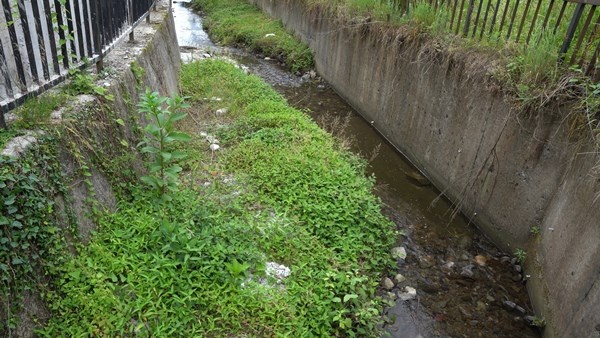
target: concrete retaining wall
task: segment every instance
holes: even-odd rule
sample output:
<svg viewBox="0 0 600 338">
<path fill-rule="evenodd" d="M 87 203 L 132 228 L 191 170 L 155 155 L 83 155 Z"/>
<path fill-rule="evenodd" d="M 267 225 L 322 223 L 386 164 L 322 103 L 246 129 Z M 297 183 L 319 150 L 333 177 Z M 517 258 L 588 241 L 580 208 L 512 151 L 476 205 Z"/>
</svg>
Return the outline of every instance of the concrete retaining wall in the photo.
<svg viewBox="0 0 600 338">
<path fill-rule="evenodd" d="M 600 201 L 593 202 L 600 190 L 598 176 L 591 171 L 599 159 L 597 155 L 585 154 L 593 147 L 569 139 L 568 126 L 563 117 L 569 113 L 568 107 L 557 104 L 535 113 L 535 119 L 520 118 L 486 73 L 491 61 L 480 56 L 447 51 L 432 42 L 408 38 L 409 34 L 366 21 L 346 21 L 333 18 L 318 8 L 308 9 L 302 0 L 250 0 L 300 36 L 314 50 L 317 70 L 336 90 L 435 183 L 468 216 L 499 245 L 512 253 L 519 247 L 528 251 L 526 267 L 532 278 L 528 286 L 536 312 L 547 320 L 546 337 L 587 337 L 600 334 Z M 542 232 L 532 236 L 529 229 L 538 225 Z"/>
<path fill-rule="evenodd" d="M 168 96 L 178 93 L 178 85 L 180 57 L 173 17 L 168 7 L 168 1 L 162 0 L 158 2 L 158 12 L 151 12 L 151 24 L 142 23 L 135 31 L 135 42 L 123 41 L 110 52 L 104 61 L 108 74 L 108 78 L 100 81 L 97 85 L 106 86 L 113 97 L 112 101 L 85 95 L 72 106 L 63 109 L 55 115 L 68 115 L 67 123 L 77 120 L 79 124 L 70 125 L 70 129 L 77 129 L 77 134 L 86 142 L 69 139 L 65 131 L 60 143 L 59 154 L 65 185 L 68 189 L 69 199 L 62 195 L 50 196 L 56 203 L 58 222 L 66 226 L 71 222 L 66 217 L 61 217 L 67 209 L 72 210 L 81 241 L 87 242 L 90 234 L 96 227 L 94 220 L 88 216 L 93 213 L 89 200 L 95 200 L 97 208 L 111 210 L 116 206 L 115 185 L 121 183 L 107 172 L 104 166 L 94 166 L 93 156 L 116 161 L 116 155 L 128 155 L 128 162 L 122 165 L 139 174 L 144 170 L 141 158 L 134 146 L 138 141 L 135 131 L 140 126 L 136 124 L 142 120 L 138 118 L 135 107 L 139 99 L 139 93 L 147 88 Z M 10 300 L 14 302 L 20 301 L 23 305 L 18 325 L 12 332 L 11 337 L 36 337 L 34 330 L 50 316 L 43 300 L 36 289 L 26 292 L 23 300 Z M 0 303 L 0 320 L 6 320 L 4 303 Z M 91 165 L 85 177 L 81 168 L 82 162 Z M 107 114 L 105 109 L 94 109 L 104 104 L 113 114 Z M 114 121 L 118 116 L 124 121 L 123 127 Z M 86 111 L 95 113 L 87 113 L 82 117 L 80 113 Z M 127 141 L 128 146 L 124 146 L 120 141 Z M 28 156 L 24 150 L 20 156 Z M 100 155 L 95 152 L 105 152 Z"/>
</svg>

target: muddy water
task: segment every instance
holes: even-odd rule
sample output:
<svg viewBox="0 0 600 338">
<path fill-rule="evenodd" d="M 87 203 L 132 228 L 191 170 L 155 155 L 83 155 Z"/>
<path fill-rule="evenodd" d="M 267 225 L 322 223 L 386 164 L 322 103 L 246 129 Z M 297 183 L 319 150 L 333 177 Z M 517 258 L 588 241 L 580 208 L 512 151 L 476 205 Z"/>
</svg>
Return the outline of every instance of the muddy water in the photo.
<svg viewBox="0 0 600 338">
<path fill-rule="evenodd" d="M 188 60 L 224 53 L 232 56 L 283 94 L 292 106 L 309 110 L 311 115 L 321 126 L 347 142 L 352 151 L 370 159 L 369 171 L 377 177 L 377 193 L 385 204 L 385 212 L 396 224 L 399 231 L 398 244 L 407 250 L 406 260 L 398 260 L 397 270 L 388 272 L 390 280 L 400 274 L 407 279 L 395 285 L 391 293 L 382 289 L 382 296 L 394 298 L 408 286 L 417 289 L 417 299 L 406 301 L 397 299 L 394 305 L 386 310 L 388 319 L 385 325 L 388 336 L 412 338 L 417 337 L 539 337 L 539 332 L 527 324 L 527 316 L 532 314 L 525 287 L 526 275 L 508 254 L 502 253 L 494 246 L 461 214 L 453 217 L 453 207 L 406 159 L 349 106 L 325 83 L 316 76 L 311 77 L 307 74 L 302 78 L 286 71 L 275 61 L 246 54 L 238 50 L 215 46 L 202 29 L 201 17 L 189 10 L 183 2 L 175 2 L 173 8 L 182 58 Z"/>
</svg>

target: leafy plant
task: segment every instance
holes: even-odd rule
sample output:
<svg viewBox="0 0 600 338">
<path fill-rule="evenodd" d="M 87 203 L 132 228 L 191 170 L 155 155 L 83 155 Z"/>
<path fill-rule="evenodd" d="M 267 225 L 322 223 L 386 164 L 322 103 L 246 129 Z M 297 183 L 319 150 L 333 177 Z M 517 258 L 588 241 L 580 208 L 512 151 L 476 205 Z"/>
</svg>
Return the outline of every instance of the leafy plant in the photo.
<svg viewBox="0 0 600 338">
<path fill-rule="evenodd" d="M 519 263 L 523 264 L 525 261 L 527 257 L 527 253 L 525 250 L 521 249 L 517 249 L 516 251 L 515 249 L 514 255 Z"/>
<path fill-rule="evenodd" d="M 18 119 L 15 124 L 15 128 L 31 128 L 48 122 L 51 113 L 62 105 L 67 101 L 67 97 L 63 94 L 54 94 L 48 93 L 43 95 L 28 99 L 23 105 L 16 109 L 16 112 Z"/>
<path fill-rule="evenodd" d="M 163 200 L 169 201 L 173 198 L 169 194 L 178 190 L 178 175 L 182 169 L 176 162 L 186 157 L 183 151 L 171 151 L 169 146 L 178 141 L 191 141 L 190 136 L 182 132 L 176 130 L 175 122 L 183 119 L 188 115 L 180 110 L 190 106 L 184 103 L 184 98 L 176 96 L 172 98 L 162 97 L 156 92 L 152 92 L 148 89 L 141 97 L 138 107 L 139 113 L 144 114 L 149 122 L 145 128 L 146 134 L 143 141 L 137 145 L 143 153 L 151 154 L 152 160 L 148 166 L 149 174 L 141 178 L 143 182 L 150 186 Z"/>
</svg>

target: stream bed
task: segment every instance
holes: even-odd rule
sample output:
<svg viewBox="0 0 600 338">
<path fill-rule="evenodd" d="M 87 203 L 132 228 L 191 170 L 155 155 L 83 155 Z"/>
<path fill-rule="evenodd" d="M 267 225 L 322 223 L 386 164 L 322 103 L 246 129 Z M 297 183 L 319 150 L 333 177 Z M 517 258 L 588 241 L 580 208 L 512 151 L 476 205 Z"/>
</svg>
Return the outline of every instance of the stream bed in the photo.
<svg viewBox="0 0 600 338">
<path fill-rule="evenodd" d="M 270 84 L 286 98 L 290 105 L 308 112 L 317 123 L 347 144 L 350 150 L 369 159 L 369 173 L 376 176 L 377 187 L 375 192 L 384 202 L 384 212 L 397 225 L 398 233 L 397 250 L 406 250 L 406 259 L 398 259 L 398 267 L 382 283 L 381 294 L 396 304 L 386 309 L 385 331 L 389 337 L 415 338 L 420 337 L 540 337 L 538 330 L 529 324 L 534 320 L 526 289 L 526 274 L 511 255 L 500 251 L 463 215 L 454 213 L 453 207 L 405 157 L 401 154 L 314 72 L 299 75 L 290 73 L 276 61 L 259 55 L 251 55 L 238 49 L 216 46 L 203 29 L 201 16 L 189 9 L 186 1 L 173 3 L 175 23 L 183 61 L 187 61 L 221 55 L 231 57 Z M 409 300 L 401 300 L 408 295 L 407 287 L 416 289 L 416 297 Z"/>
</svg>

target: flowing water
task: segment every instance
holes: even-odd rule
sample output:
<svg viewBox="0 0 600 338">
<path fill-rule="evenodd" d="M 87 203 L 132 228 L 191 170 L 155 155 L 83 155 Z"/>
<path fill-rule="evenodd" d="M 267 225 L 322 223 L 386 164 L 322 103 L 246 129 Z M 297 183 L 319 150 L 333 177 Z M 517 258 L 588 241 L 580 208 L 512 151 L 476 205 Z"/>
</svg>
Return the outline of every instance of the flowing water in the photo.
<svg viewBox="0 0 600 338">
<path fill-rule="evenodd" d="M 400 274 L 407 279 L 396 284 L 391 294 L 382 289 L 382 296 L 395 298 L 394 294 L 401 294 L 407 285 L 417 290 L 417 298 L 408 301 L 396 300 L 395 305 L 386 310 L 388 320 L 385 325 L 387 336 L 407 338 L 424 337 L 539 337 L 539 332 L 526 324 L 532 314 L 525 286 L 526 275 L 510 256 L 501 252 L 493 245 L 462 215 L 453 216 L 453 207 L 417 170 L 366 121 L 315 74 L 306 74 L 302 77 L 290 73 L 275 61 L 260 56 L 250 55 L 239 50 L 220 47 L 212 43 L 202 27 L 202 18 L 187 7 L 185 1 L 174 3 L 173 8 L 177 33 L 183 61 L 227 53 L 255 74 L 260 76 L 286 97 L 291 105 L 301 109 L 308 109 L 311 115 L 321 126 L 348 143 L 351 150 L 370 159 L 369 171 L 377 177 L 377 193 L 385 204 L 385 213 L 397 225 L 399 232 L 398 244 L 407 250 L 407 259 L 398 261 L 397 271 L 390 272 L 390 280 Z"/>
</svg>

